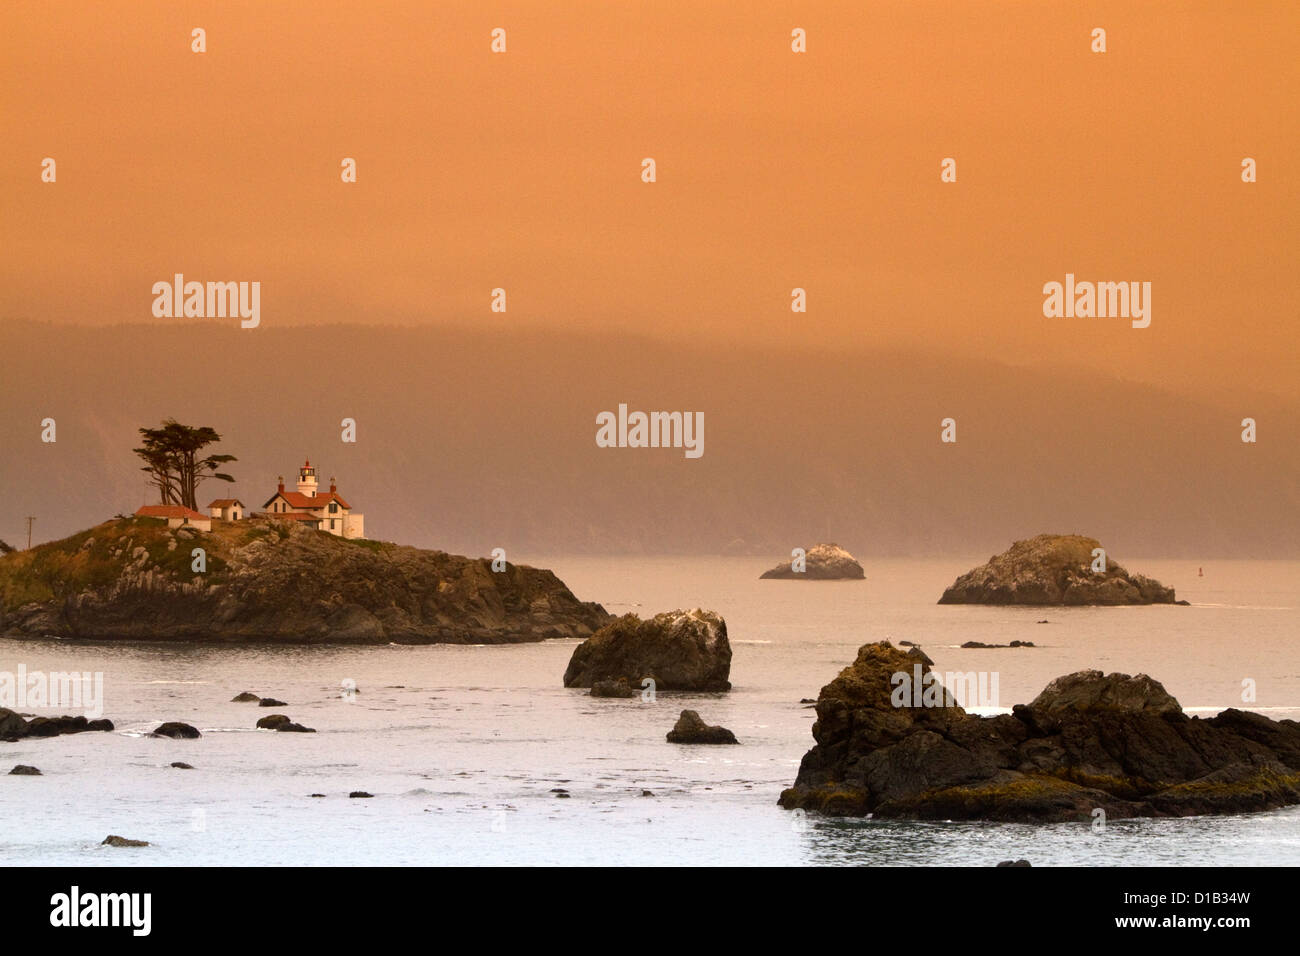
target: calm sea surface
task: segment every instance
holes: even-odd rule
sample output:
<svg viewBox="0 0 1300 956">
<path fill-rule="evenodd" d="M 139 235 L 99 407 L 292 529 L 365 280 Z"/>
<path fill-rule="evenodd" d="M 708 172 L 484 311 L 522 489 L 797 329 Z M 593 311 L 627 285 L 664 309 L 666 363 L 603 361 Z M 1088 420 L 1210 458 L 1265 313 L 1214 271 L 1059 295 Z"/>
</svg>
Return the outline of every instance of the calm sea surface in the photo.
<svg viewBox="0 0 1300 956">
<path fill-rule="evenodd" d="M 920 642 L 941 671 L 998 671 L 1000 708 L 1032 699 L 1052 677 L 1083 668 L 1152 674 L 1194 715 L 1240 705 L 1276 718 L 1300 718 L 1300 562 L 1196 562 L 1126 559 L 1124 564 L 1174 586 L 1194 607 L 1043 610 L 937 606 L 943 587 L 988 556 L 949 560 L 865 562 L 866 582 L 757 581 L 769 559 L 530 558 L 525 562 L 552 568 L 583 599 L 599 601 L 616 614 L 705 606 L 725 615 L 734 652 L 730 694 L 659 694 L 656 702 L 595 700 L 560 683 L 575 641 L 514 645 L 338 648 L 95 646 L 0 641 L 0 669 L 103 671 L 106 715 L 118 731 L 0 745 L 0 775 L 19 762 L 38 766 L 44 777 L 0 776 L 0 861 L 6 865 L 505 864 L 984 864 L 1025 857 L 1037 865 L 1300 864 L 1300 808 L 1254 815 L 1110 823 L 1102 834 L 1087 825 L 928 824 L 799 818 L 775 806 L 811 742 L 813 711 L 804 705 L 870 640 Z M 663 740 L 680 710 L 689 707 L 736 732 L 740 747 L 682 747 Z M 205 736 L 191 742 L 143 736 L 163 719 L 192 722 Z M 280 712 L 320 731 L 310 735 L 255 731 L 256 719 Z M 289 702 L 274 711 L 229 701 L 244 690 Z M 1032 639 L 1034 649 L 961 650 L 962 641 L 1005 642 Z M 109 833 L 152 842 L 150 848 L 126 850 L 98 846 Z M 1255 681 L 1256 702 L 1242 704 L 1242 685 Z M 360 694 L 345 700 L 343 682 L 353 680 Z M 352 790 L 369 791 L 374 799 L 348 799 Z"/>
</svg>

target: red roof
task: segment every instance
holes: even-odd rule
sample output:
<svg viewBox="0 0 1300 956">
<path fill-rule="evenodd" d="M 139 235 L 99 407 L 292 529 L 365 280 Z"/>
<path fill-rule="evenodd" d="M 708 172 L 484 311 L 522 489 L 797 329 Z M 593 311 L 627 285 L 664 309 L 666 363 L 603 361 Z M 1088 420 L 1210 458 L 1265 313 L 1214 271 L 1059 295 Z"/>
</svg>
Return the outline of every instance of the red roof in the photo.
<svg viewBox="0 0 1300 956">
<path fill-rule="evenodd" d="M 329 492 L 311 497 L 295 491 L 277 491 L 277 493 L 263 505 L 264 508 L 270 505 L 277 497 L 285 500 L 291 507 L 305 509 L 319 509 L 324 508 L 332 501 L 336 501 L 342 508 L 350 510 L 350 505 L 336 493 Z"/>
<path fill-rule="evenodd" d="M 177 518 L 196 519 L 208 521 L 210 517 L 187 507 L 178 505 L 146 505 L 141 507 L 135 512 L 135 516 L 141 516 L 172 519 Z"/>
<path fill-rule="evenodd" d="M 216 499 L 209 503 L 208 508 L 228 508 L 237 505 L 243 508 L 243 503 L 237 499 L 233 498 L 228 498 L 224 499 Z"/>
</svg>

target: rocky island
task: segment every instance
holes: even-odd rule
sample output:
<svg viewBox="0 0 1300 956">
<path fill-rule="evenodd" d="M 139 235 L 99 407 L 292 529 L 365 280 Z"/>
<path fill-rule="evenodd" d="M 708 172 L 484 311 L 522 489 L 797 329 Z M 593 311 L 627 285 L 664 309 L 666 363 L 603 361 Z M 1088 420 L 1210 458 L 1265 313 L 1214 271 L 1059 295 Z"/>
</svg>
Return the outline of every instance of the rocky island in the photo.
<svg viewBox="0 0 1300 956">
<path fill-rule="evenodd" d="M 725 620 L 717 613 L 696 608 L 662 613 L 644 620 L 634 614 L 627 614 L 612 621 L 575 649 L 562 680 L 565 687 L 603 688 L 597 696 L 631 696 L 607 691 L 613 687 L 631 687 L 639 693 L 647 679 L 652 680 L 656 690 L 725 691 L 730 689 L 729 672 L 732 655 Z"/>
<path fill-rule="evenodd" d="M 779 805 L 837 816 L 1040 822 L 1088 821 L 1099 808 L 1110 818 L 1196 815 L 1267 810 L 1300 803 L 1300 723 L 1229 708 L 1209 720 L 1186 716 L 1177 701 L 1149 676 L 1082 671 L 1053 680 L 1030 704 L 1014 706 L 1012 714 L 984 717 L 970 716 L 946 693 L 938 706 L 893 706 L 894 675 L 929 666 L 885 642 L 862 645 L 855 661 L 820 691 L 813 730 L 816 745 L 804 755 L 794 786 L 782 792 Z"/>
<path fill-rule="evenodd" d="M 835 544 L 820 543 L 807 550 L 803 559 L 803 570 L 798 570 L 798 560 L 785 561 L 760 575 L 760 579 L 846 580 L 865 579 L 865 572 L 861 565 L 849 552 Z"/>
<path fill-rule="evenodd" d="M 1104 571 L 1091 569 L 1096 558 L 1092 552 L 1102 547 L 1097 540 L 1086 536 L 1044 534 L 1015 542 L 1008 550 L 991 558 L 987 563 L 960 576 L 940 597 L 938 604 L 1028 605 L 1033 606 L 1137 605 L 1185 603 L 1176 601 L 1174 590 L 1140 574 L 1130 573 L 1107 556 Z"/>
<path fill-rule="evenodd" d="M 598 604 L 579 601 L 551 571 L 512 564 L 494 573 L 491 561 L 365 539 L 349 539 L 271 518 L 214 522 L 210 532 L 183 526 L 170 529 L 166 521 L 147 517 L 119 517 L 59 541 L 0 557 L 0 636 L 15 638 L 55 637 L 88 640 L 266 641 L 313 643 L 503 643 L 589 636 L 613 618 Z"/>
</svg>

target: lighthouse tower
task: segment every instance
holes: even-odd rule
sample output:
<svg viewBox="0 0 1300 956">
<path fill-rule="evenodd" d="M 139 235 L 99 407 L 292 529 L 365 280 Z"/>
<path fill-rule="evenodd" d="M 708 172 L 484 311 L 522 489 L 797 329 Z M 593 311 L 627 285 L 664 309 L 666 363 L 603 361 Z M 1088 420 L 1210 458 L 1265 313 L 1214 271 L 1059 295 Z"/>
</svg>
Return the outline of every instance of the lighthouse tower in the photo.
<svg viewBox="0 0 1300 956">
<path fill-rule="evenodd" d="M 310 465 L 310 461 L 306 460 L 304 465 L 300 469 L 297 484 L 297 491 L 302 494 L 309 497 L 315 497 L 317 492 L 317 482 L 315 469 Z"/>
</svg>

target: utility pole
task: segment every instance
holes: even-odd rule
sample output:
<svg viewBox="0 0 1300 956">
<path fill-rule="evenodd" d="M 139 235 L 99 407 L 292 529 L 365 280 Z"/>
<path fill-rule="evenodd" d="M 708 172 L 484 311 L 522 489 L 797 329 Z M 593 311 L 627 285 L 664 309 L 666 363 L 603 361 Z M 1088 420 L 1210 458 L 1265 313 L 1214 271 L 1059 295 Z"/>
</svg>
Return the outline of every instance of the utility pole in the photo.
<svg viewBox="0 0 1300 956">
<path fill-rule="evenodd" d="M 32 524 L 36 520 L 35 516 L 27 516 L 26 519 L 28 524 L 27 535 L 27 550 L 31 550 Z"/>
</svg>

